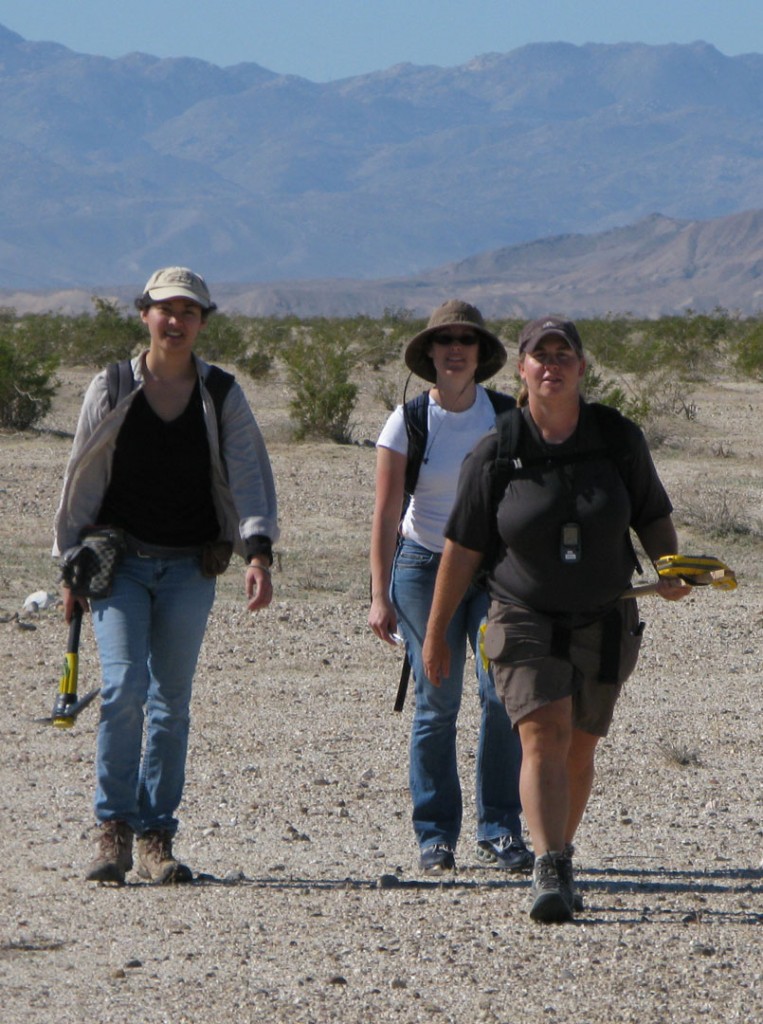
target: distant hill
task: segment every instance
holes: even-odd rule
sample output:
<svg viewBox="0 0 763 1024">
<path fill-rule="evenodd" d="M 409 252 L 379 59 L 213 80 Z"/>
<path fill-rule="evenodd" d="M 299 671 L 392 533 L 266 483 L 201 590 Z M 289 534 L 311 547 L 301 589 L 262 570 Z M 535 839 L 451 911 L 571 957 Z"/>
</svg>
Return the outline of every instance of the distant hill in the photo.
<svg viewBox="0 0 763 1024">
<path fill-rule="evenodd" d="M 224 312 L 250 315 L 349 316 L 360 314 L 379 316 L 387 309 L 409 309 L 422 317 L 447 298 L 457 296 L 472 301 L 489 317 L 530 317 L 554 310 L 578 317 L 630 313 L 648 318 L 688 311 L 710 312 L 718 306 L 746 316 L 763 314 L 763 209 L 708 221 L 680 221 L 653 215 L 634 225 L 592 235 L 564 235 L 495 250 L 408 277 L 370 281 L 347 279 L 300 280 L 263 284 L 211 282 L 214 296 Z M 91 293 L 81 289 L 53 292 L 0 291 L 0 305 L 12 306 L 20 312 L 42 312 L 54 309 L 69 313 L 92 310 Z M 138 288 L 123 287 L 97 293 L 129 307 Z"/>
<path fill-rule="evenodd" d="M 222 68 L 197 60 L 131 55 L 115 60 L 76 53 L 60 45 L 28 42 L 0 26 L 0 288 L 100 290 L 114 284 L 137 288 L 156 265 L 181 262 L 200 268 L 211 280 L 238 283 L 318 278 L 384 279 L 417 276 L 425 269 L 533 243 L 518 259 L 538 257 L 537 239 L 584 234 L 600 239 L 614 228 L 639 233 L 691 232 L 684 222 L 708 221 L 760 207 L 763 193 L 763 55 L 726 57 L 705 43 L 663 46 L 539 44 L 482 56 L 456 68 L 401 66 L 321 85 L 249 64 Z M 657 210 L 663 217 L 660 230 L 644 221 Z"/>
</svg>

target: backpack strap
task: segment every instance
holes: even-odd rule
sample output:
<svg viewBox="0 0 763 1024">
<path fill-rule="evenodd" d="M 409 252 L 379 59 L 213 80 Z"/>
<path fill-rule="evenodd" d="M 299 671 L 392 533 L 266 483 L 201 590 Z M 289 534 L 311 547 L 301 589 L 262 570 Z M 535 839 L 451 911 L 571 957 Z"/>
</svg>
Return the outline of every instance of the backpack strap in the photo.
<svg viewBox="0 0 763 1024">
<path fill-rule="evenodd" d="M 119 402 L 134 389 L 134 377 L 131 360 L 128 358 L 109 364 L 106 369 L 107 377 L 107 390 L 110 409 L 114 409 Z"/>
<path fill-rule="evenodd" d="M 516 401 L 513 396 L 486 387 L 485 391 L 493 407 L 496 417 L 516 407 Z"/>
<path fill-rule="evenodd" d="M 222 412 L 225 399 L 235 381 L 235 376 L 212 364 L 204 381 L 204 383 L 213 400 L 217 424 L 220 455 L 224 462 L 222 450 Z M 130 358 L 109 364 L 106 368 L 107 391 L 110 409 L 114 409 L 119 402 L 134 389 L 134 375 Z"/>
<path fill-rule="evenodd" d="M 594 412 L 610 458 L 613 460 L 627 491 L 631 495 L 631 475 L 634 455 L 629 436 L 625 418 L 621 412 L 615 408 L 601 403 L 591 403 L 590 407 Z M 643 570 L 629 528 L 627 538 L 637 573 L 642 576 Z"/>
<path fill-rule="evenodd" d="M 429 390 L 426 390 L 407 402 L 403 407 L 403 413 L 408 443 L 408 449 L 405 476 L 404 490 L 406 497 L 406 505 L 415 491 L 422 462 L 425 454 L 428 431 L 428 418 Z"/>
<path fill-rule="evenodd" d="M 225 399 L 235 381 L 235 376 L 212 364 L 204 382 L 205 386 L 212 397 L 216 415 L 220 453 L 222 459 L 222 411 Z"/>
</svg>

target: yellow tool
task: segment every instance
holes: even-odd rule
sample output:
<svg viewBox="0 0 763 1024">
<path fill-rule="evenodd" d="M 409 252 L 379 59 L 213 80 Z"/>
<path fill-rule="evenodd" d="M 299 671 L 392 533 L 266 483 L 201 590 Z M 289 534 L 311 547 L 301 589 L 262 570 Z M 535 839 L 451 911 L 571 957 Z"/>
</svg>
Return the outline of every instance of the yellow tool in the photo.
<svg viewBox="0 0 763 1024">
<path fill-rule="evenodd" d="M 723 590 L 734 590 L 737 586 L 736 575 L 731 569 L 718 559 L 710 556 L 691 556 L 674 554 L 660 557 L 655 562 L 655 568 L 660 578 L 677 577 L 690 586 L 710 586 Z M 657 592 L 659 583 L 652 583 L 632 588 L 623 594 L 622 598 L 631 598 Z"/>
</svg>

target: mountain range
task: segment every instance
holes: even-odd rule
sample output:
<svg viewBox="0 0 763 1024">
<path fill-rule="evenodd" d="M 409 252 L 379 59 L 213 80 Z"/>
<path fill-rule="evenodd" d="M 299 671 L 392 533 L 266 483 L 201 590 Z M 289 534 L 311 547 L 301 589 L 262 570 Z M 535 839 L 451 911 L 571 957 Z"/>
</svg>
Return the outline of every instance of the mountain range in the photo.
<svg viewBox="0 0 763 1024">
<path fill-rule="evenodd" d="M 137 52 L 116 60 L 76 53 L 55 43 L 33 43 L 0 26 L 0 286 L 4 299 L 32 291 L 133 294 L 155 266 L 180 262 L 198 268 L 245 311 L 358 312 L 357 302 L 422 308 L 459 286 L 510 316 L 553 305 L 573 313 L 614 310 L 651 311 L 720 305 L 753 313 L 761 308 L 761 199 L 763 195 L 763 55 L 724 56 L 707 43 L 668 46 L 535 44 L 503 54 L 486 54 L 456 68 L 405 65 L 320 85 L 249 63 L 223 68 L 195 59 L 161 59 Z"/>
</svg>

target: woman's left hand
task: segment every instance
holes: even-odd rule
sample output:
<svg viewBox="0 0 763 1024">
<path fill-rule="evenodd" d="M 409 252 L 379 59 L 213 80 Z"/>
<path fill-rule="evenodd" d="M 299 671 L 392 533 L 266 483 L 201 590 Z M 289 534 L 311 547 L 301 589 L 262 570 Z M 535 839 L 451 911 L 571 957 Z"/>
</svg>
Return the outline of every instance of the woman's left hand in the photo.
<svg viewBox="0 0 763 1024">
<path fill-rule="evenodd" d="M 691 592 L 693 588 L 678 577 L 662 577 L 658 582 L 656 593 L 663 598 L 670 601 L 680 600 Z"/>
<path fill-rule="evenodd" d="M 250 563 L 246 570 L 246 594 L 248 601 L 248 610 L 255 611 L 267 607 L 271 603 L 273 594 L 272 587 L 271 573 L 269 568 L 255 563 Z"/>
</svg>

